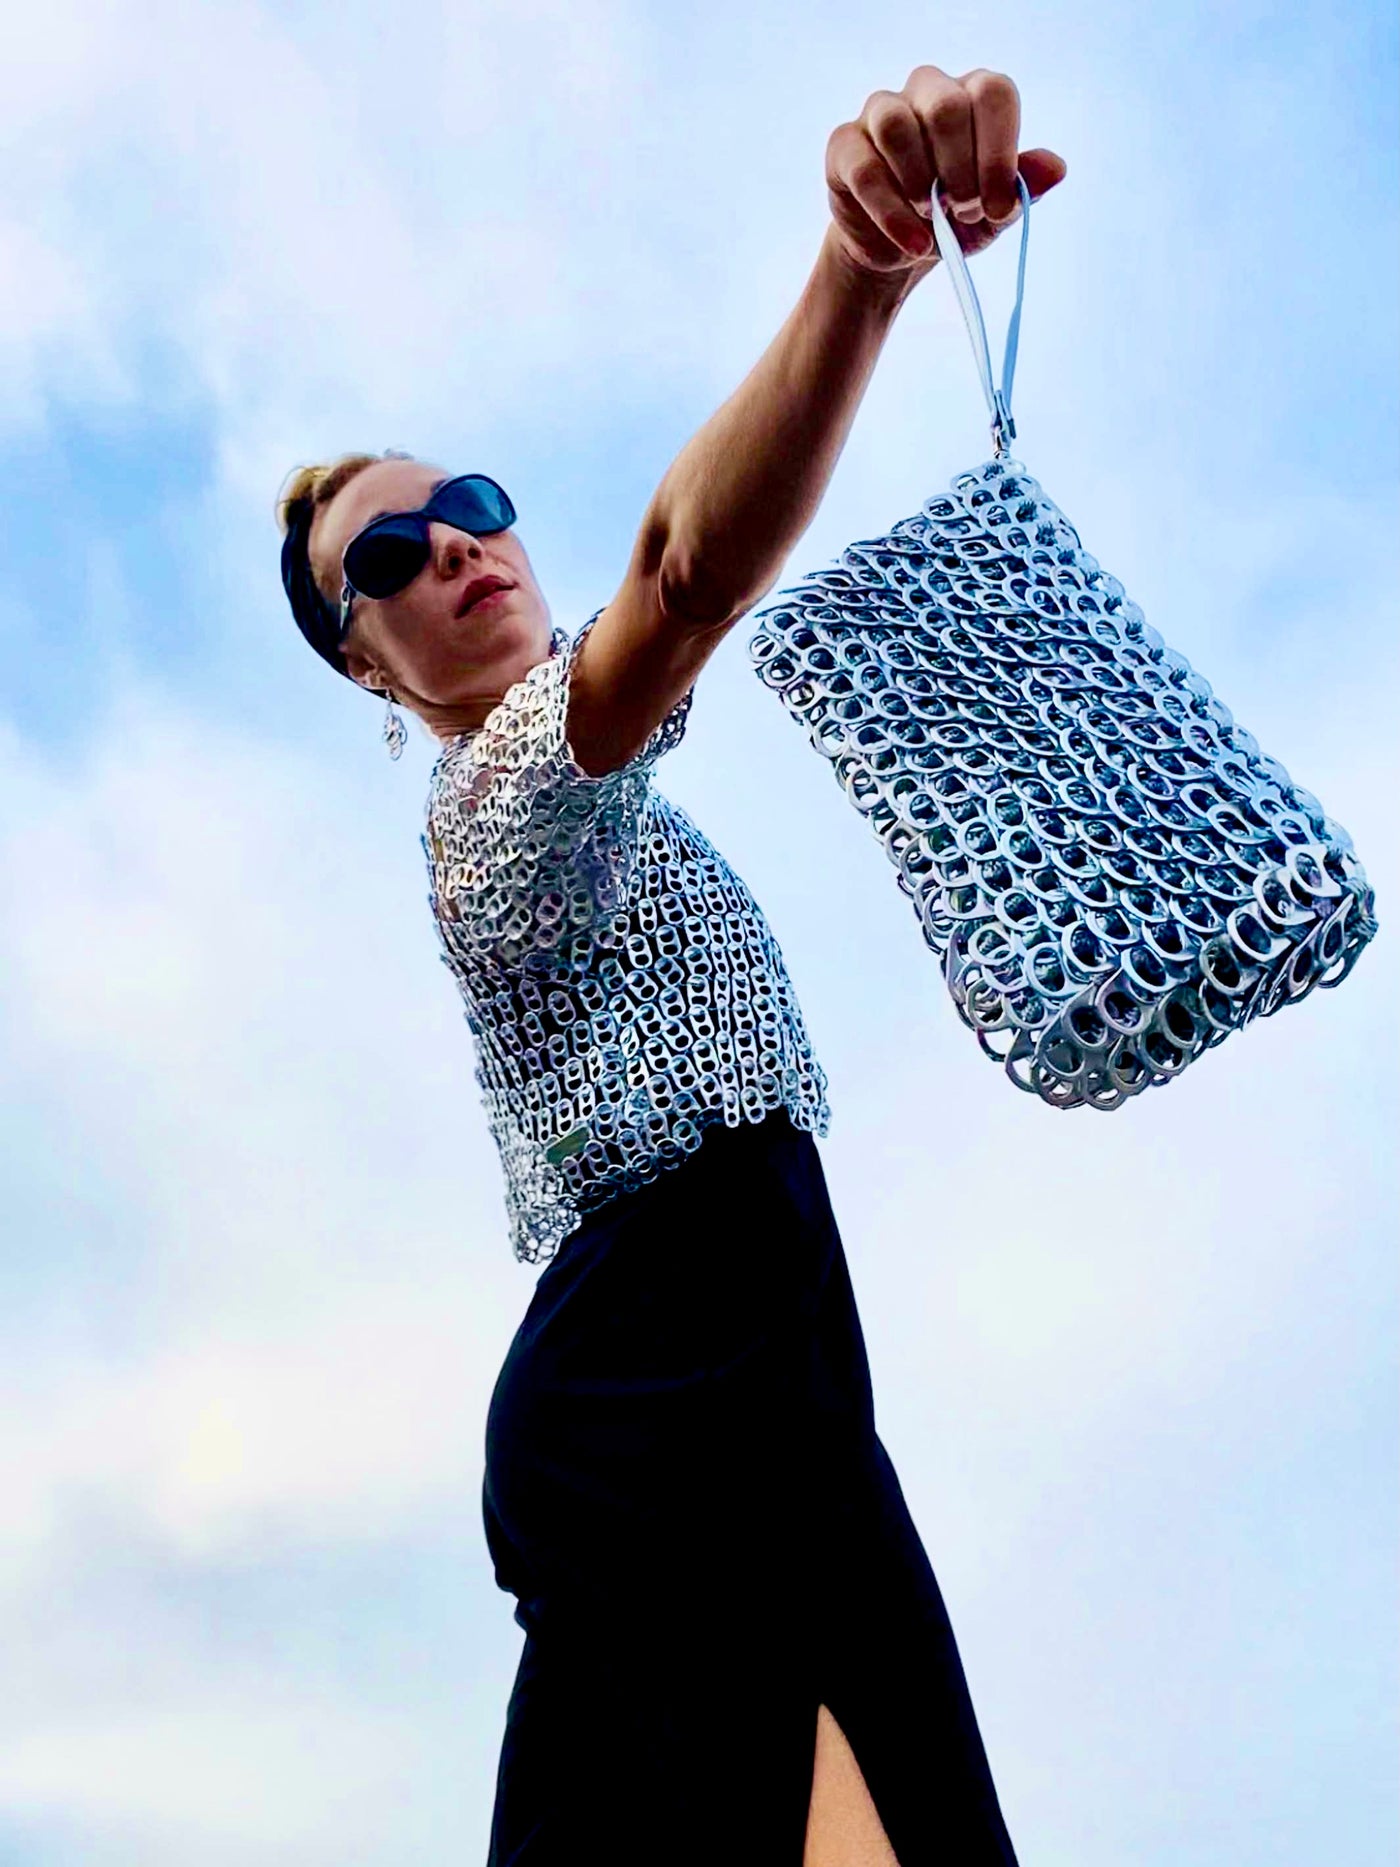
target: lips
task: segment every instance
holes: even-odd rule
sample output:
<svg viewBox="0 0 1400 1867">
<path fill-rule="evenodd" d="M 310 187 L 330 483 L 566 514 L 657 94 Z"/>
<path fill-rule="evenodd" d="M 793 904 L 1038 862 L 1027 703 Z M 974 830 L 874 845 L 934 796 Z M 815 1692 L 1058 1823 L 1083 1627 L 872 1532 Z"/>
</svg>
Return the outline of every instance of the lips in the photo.
<svg viewBox="0 0 1400 1867">
<path fill-rule="evenodd" d="M 496 592 L 510 589 L 514 587 L 507 579 L 493 575 L 488 575 L 469 582 L 465 587 L 455 611 L 455 616 L 461 618 L 479 600 Z"/>
</svg>

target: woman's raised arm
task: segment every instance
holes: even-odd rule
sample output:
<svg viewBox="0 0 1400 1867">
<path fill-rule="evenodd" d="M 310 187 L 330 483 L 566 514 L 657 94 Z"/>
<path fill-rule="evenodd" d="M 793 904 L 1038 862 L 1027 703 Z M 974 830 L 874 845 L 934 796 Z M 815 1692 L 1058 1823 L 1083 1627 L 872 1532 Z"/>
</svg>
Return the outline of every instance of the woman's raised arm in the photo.
<svg viewBox="0 0 1400 1867">
<path fill-rule="evenodd" d="M 649 503 L 623 584 L 594 625 L 574 667 L 568 737 L 583 769 L 600 774 L 627 762 L 691 684 L 728 629 L 767 593 L 817 510 L 888 332 L 908 292 L 938 263 L 928 200 L 936 177 L 967 255 L 980 251 L 1019 217 L 1018 167 L 1034 200 L 1064 177 L 1066 163 L 1047 149 L 1018 152 L 1019 96 L 1009 77 L 979 68 L 955 79 L 933 66 L 920 66 L 900 92 L 875 92 L 856 121 L 839 125 L 827 143 L 826 176 L 832 216 L 811 274 L 792 313 L 742 385 L 681 450 Z"/>
</svg>

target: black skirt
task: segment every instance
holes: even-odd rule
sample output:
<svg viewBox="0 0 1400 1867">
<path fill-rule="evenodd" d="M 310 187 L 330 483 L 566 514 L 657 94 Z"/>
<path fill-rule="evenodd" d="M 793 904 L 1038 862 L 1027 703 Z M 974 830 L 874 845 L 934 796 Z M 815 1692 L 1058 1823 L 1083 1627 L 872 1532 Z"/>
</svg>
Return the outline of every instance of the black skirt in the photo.
<svg viewBox="0 0 1400 1867">
<path fill-rule="evenodd" d="M 497 1381 L 488 1415 L 484 1515 L 496 1575 L 526 1633 L 500 1755 L 488 1867 L 802 1867 L 819 1704 L 827 1705 L 852 1747 L 901 1867 L 1015 1867 L 942 1594 L 875 1426 L 866 1349 L 816 1142 L 779 1108 L 760 1123 L 709 1126 L 698 1150 L 642 1188 L 616 1197 L 586 1217 L 541 1274 Z"/>
</svg>

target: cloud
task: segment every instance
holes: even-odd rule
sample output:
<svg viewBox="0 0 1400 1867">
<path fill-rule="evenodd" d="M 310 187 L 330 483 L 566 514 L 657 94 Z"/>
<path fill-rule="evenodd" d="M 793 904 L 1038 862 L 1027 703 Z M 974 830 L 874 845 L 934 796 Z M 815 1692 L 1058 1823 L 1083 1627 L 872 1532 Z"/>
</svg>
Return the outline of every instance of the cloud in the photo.
<svg viewBox="0 0 1400 1867">
<path fill-rule="evenodd" d="M 406 1534 L 441 1508 L 471 1506 L 480 1482 L 482 1427 L 503 1316 L 490 1314 L 462 1283 L 439 1277 L 431 1288 L 381 1278 L 359 1284 L 350 1295 L 327 1294 L 322 1311 L 308 1317 L 283 1312 L 262 1329 L 188 1325 L 170 1347 L 130 1361 L 47 1357 L 38 1369 L 10 1370 L 5 1383 L 10 1404 L 3 1436 L 7 1484 L 0 1510 L 0 1543 L 12 1587 L 37 1579 L 36 1565 L 68 1536 L 75 1517 L 97 1507 L 166 1546 L 172 1559 L 196 1563 L 233 1554 Z"/>
<path fill-rule="evenodd" d="M 212 1867 L 236 1867 L 252 1858 L 294 1857 L 312 1867 L 332 1867 L 351 1859 L 389 1858 L 429 1860 L 444 1838 L 452 1835 L 463 1852 L 483 1852 L 485 1839 L 430 1779 L 446 1780 L 455 1761 L 428 1743 L 422 1721 L 387 1708 L 371 1713 L 292 1688 L 270 1701 L 265 1680 L 249 1692 L 221 1689 L 196 1706 L 126 1707 L 116 1716 L 89 1713 L 66 1724 L 31 1731 L 8 1745 L 0 1759 L 0 1800 L 34 1852 L 24 1858 L 73 1858 L 73 1848 L 102 1867 L 188 1859 L 192 1852 Z"/>
<path fill-rule="evenodd" d="M 447 972 L 440 968 L 418 864 L 390 862 L 401 896 L 343 866 L 334 827 L 348 796 L 327 797 L 309 760 L 279 755 L 131 691 L 78 766 L 60 770 L 11 732 L 0 750 L 7 799 L 0 920 L 6 1049 L 12 1093 L 70 1138 L 87 1174 L 125 1214 L 119 1319 L 43 1317 L 37 1353 L 17 1341 L 8 1364 L 12 1482 L 3 1513 L 23 1540 L 54 1524 L 67 1493 L 98 1485 L 189 1550 L 289 1521 L 298 1534 L 372 1533 L 437 1485 L 454 1491 L 471 1477 L 492 1371 L 522 1307 L 520 1280 L 506 1252 L 477 1267 L 475 1242 L 503 1234 L 498 1163 L 477 1112 L 469 1046 Z M 36 1264 L 49 1246 L 39 1229 L 24 1244 Z"/>
</svg>

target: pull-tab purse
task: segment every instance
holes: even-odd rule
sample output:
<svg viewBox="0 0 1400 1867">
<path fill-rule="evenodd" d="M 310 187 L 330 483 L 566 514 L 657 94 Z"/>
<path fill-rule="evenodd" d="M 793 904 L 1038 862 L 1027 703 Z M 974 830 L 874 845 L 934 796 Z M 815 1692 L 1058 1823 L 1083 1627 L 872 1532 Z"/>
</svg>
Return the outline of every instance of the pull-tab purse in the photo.
<svg viewBox="0 0 1400 1867">
<path fill-rule="evenodd" d="M 1204 678 L 1154 630 L 1007 446 L 1016 435 L 1010 405 L 1025 273 L 1031 196 L 1018 175 L 1022 209 L 1019 266 L 1000 389 L 994 388 L 983 316 L 963 253 L 934 189 L 933 230 L 964 314 L 992 418 L 993 455 L 882 537 L 851 544 L 832 568 L 810 574 L 759 611 L 749 650 L 758 678 L 775 691 L 881 840 L 936 955 L 959 1016 L 1015 1084 L 1056 1107 L 1114 1108 L 1149 1086 L 1164 1084 L 1238 1028 L 1344 979 L 1375 932 L 1374 897 L 1347 833 L 1238 725 Z"/>
</svg>

